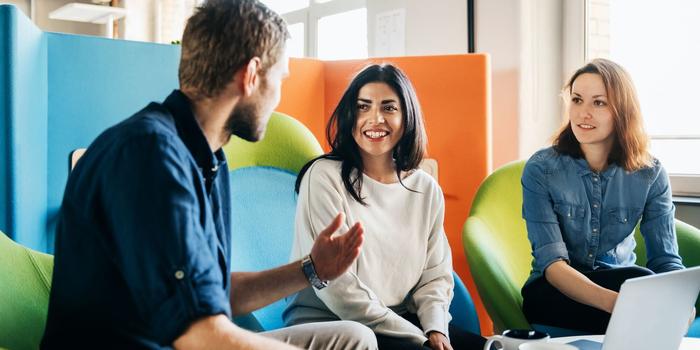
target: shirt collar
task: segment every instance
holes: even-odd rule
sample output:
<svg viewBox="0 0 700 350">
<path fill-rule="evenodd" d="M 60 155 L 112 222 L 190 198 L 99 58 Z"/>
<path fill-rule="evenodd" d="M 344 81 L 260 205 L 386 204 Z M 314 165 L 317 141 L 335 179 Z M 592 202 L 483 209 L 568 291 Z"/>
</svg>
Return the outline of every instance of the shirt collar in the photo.
<svg viewBox="0 0 700 350">
<path fill-rule="evenodd" d="M 584 157 L 576 158 L 571 157 L 572 161 L 577 167 L 577 173 L 582 176 L 591 175 L 599 175 L 608 179 L 614 176 L 616 172 L 619 167 L 617 164 L 613 163 L 608 166 L 605 171 L 599 174 L 596 173 L 591 170 L 587 162 Z"/>
<path fill-rule="evenodd" d="M 174 90 L 166 99 L 163 104 L 172 114 L 180 137 L 194 158 L 198 166 L 202 169 L 205 174 L 211 174 L 216 173 L 219 167 L 225 160 L 222 149 L 220 149 L 213 153 L 201 128 L 198 123 L 192 110 L 192 106 L 188 97 L 179 90 Z"/>
</svg>

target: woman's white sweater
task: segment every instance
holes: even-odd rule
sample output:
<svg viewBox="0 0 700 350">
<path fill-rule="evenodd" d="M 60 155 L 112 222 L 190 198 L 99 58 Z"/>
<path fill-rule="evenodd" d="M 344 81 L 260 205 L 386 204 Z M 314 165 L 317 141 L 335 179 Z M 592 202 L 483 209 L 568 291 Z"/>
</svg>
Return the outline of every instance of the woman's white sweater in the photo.
<svg viewBox="0 0 700 350">
<path fill-rule="evenodd" d="M 357 220 L 363 223 L 365 238 L 360 256 L 348 271 L 320 291 L 309 287 L 288 298 L 289 304 L 283 316 L 287 325 L 341 319 L 357 321 L 384 335 L 408 338 L 421 344 L 427 340 L 426 334 L 431 331 L 438 331 L 448 336 L 449 308 L 454 286 L 450 248 L 443 228 L 444 214 L 444 198 L 439 186 L 431 176 L 419 169 L 402 180 L 406 187 L 417 192 L 410 192 L 399 183 L 385 184 L 378 182 L 363 174 L 362 196 L 367 207 L 354 200 L 344 186 L 341 177 L 341 161 L 322 159 L 314 163 L 303 178 L 299 192 L 296 216 L 295 238 L 290 260 L 296 261 L 309 253 L 315 239 L 340 211 L 346 213 L 346 219 L 338 233 L 345 233 Z M 423 329 L 418 328 L 399 315 L 406 312 L 416 313 Z"/>
</svg>

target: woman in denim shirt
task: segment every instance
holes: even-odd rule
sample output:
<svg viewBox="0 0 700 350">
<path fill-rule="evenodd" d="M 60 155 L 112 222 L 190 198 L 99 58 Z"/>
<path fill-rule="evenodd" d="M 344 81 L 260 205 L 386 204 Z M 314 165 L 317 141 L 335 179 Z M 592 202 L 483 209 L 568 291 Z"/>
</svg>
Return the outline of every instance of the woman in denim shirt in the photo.
<svg viewBox="0 0 700 350">
<path fill-rule="evenodd" d="M 524 312 L 529 322 L 573 329 L 600 334 L 605 331 L 621 285 L 626 279 L 684 268 L 679 255 L 674 224 L 674 210 L 668 176 L 661 164 L 648 153 L 648 138 L 644 130 L 638 99 L 630 77 L 622 67 L 608 60 L 596 59 L 576 71 L 563 90 L 567 98 L 569 122 L 560 130 L 551 147 L 538 151 L 527 161 L 522 178 L 523 194 L 523 216 L 526 221 L 534 259 L 531 275 L 522 290 Z M 640 228 L 647 248 L 648 268 L 636 267 L 634 228 L 641 218 Z"/>
</svg>

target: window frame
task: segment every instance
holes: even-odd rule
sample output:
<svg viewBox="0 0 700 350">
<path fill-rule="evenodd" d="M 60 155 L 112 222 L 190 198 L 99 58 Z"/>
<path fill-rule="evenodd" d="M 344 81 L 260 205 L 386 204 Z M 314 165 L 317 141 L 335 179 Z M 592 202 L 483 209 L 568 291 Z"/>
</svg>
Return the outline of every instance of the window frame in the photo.
<svg viewBox="0 0 700 350">
<path fill-rule="evenodd" d="M 590 11 L 590 0 L 581 0 L 577 1 L 565 1 L 565 8 L 564 24 L 565 32 L 565 43 L 563 59 L 564 75 L 565 79 L 569 77 L 574 70 L 589 60 L 588 53 L 588 39 L 589 35 L 588 18 Z M 669 177 L 672 190 L 673 197 L 687 197 L 700 198 L 700 174 L 681 174 L 669 172 Z M 654 135 L 650 134 L 649 138 L 653 140 L 660 139 L 668 140 L 669 138 L 676 139 L 686 139 L 681 135 Z"/>
<path fill-rule="evenodd" d="M 320 18 L 367 7 L 366 0 L 334 0 L 319 3 L 317 0 L 311 0 L 308 7 L 282 14 L 281 15 L 289 25 L 300 23 L 304 23 L 305 42 L 304 45 L 304 56 L 314 58 L 318 57 L 318 21 Z"/>
</svg>

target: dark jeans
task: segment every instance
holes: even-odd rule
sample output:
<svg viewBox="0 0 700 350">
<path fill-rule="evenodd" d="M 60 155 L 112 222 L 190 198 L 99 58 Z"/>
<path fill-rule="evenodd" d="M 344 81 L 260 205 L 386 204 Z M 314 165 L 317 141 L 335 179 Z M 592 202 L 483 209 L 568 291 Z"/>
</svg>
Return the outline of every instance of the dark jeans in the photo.
<svg viewBox="0 0 700 350">
<path fill-rule="evenodd" d="M 543 276 L 522 287 L 523 311 L 528 321 L 532 324 L 538 324 L 578 330 L 596 334 L 604 334 L 610 319 L 611 314 L 587 305 L 582 304 L 570 299 L 553 286 Z M 637 266 L 621 268 L 596 270 L 582 273 L 595 283 L 605 288 L 619 292 L 621 286 L 624 281 L 631 278 L 652 275 L 653 271 Z"/>
<path fill-rule="evenodd" d="M 481 336 L 462 329 L 450 323 L 448 329 L 451 346 L 456 350 L 482 350 L 487 340 Z M 428 350 L 432 349 L 427 344 L 423 345 L 416 344 L 404 338 L 399 338 L 376 334 L 379 350 Z M 401 316 L 418 327 L 422 329 L 419 320 L 415 314 L 408 313 Z"/>
</svg>

